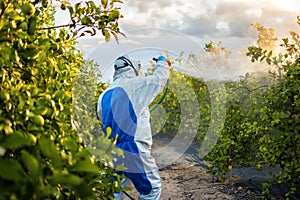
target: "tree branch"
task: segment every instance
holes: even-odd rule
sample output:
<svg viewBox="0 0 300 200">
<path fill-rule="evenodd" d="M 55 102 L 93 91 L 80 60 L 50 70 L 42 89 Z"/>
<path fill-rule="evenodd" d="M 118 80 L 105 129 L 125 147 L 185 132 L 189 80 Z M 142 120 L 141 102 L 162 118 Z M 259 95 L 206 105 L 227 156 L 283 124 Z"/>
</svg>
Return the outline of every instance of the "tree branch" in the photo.
<svg viewBox="0 0 300 200">
<path fill-rule="evenodd" d="M 1 18 L 5 12 L 5 11 L 8 6 L 9 5 L 5 6 L 4 4 L 4 8 L 1 10 L 0 17 Z M 9 4 L 9 3 L 8 2 L 8 4 Z"/>
<path fill-rule="evenodd" d="M 61 28 L 68 27 L 74 24 L 64 24 L 66 25 L 61 25 L 57 26 L 49 27 L 38 28 L 38 30 L 45 30 L 56 29 Z"/>
</svg>

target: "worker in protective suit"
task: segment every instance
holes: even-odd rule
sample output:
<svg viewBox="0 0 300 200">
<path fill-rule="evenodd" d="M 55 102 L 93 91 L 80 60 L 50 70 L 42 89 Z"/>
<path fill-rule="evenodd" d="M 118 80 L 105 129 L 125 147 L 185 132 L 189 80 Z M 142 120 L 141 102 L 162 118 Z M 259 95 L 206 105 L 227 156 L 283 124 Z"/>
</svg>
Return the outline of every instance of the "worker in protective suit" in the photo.
<svg viewBox="0 0 300 200">
<path fill-rule="evenodd" d="M 155 160 L 151 154 L 152 136 L 150 125 L 150 114 L 148 106 L 163 89 L 169 77 L 170 72 L 169 68 L 171 64 L 164 56 L 159 56 L 156 62 L 156 67 L 152 75 L 146 76 L 139 76 L 139 71 L 141 67 L 140 62 L 132 59 L 127 56 L 122 56 L 116 59 L 114 67 L 115 70 L 112 84 L 99 96 L 97 110 L 98 117 L 102 120 L 102 125 L 105 134 L 108 126 L 112 131 L 110 138 L 116 138 L 116 146 L 124 151 L 124 159 L 118 158 L 116 164 L 123 163 L 127 169 L 121 173 L 126 177 L 122 182 L 122 187 L 129 187 L 131 181 L 139 193 L 139 199 L 144 200 L 156 200 L 160 199 L 161 189 L 161 184 L 158 169 Z M 123 193 L 115 193 L 116 200 L 123 199 Z"/>
</svg>

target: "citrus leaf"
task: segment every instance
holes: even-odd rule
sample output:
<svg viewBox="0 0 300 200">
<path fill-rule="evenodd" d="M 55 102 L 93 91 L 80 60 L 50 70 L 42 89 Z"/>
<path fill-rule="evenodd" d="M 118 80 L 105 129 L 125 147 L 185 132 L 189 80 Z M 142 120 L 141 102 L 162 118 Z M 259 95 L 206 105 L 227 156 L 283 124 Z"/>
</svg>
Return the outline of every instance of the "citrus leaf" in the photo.
<svg viewBox="0 0 300 200">
<path fill-rule="evenodd" d="M 1 177 L 6 180 L 9 180 L 17 182 L 18 181 L 26 180 L 25 174 L 24 170 L 23 170 L 21 165 L 17 160 L 9 159 L 3 159 L 5 160 L 0 160 L 0 177 Z"/>
</svg>

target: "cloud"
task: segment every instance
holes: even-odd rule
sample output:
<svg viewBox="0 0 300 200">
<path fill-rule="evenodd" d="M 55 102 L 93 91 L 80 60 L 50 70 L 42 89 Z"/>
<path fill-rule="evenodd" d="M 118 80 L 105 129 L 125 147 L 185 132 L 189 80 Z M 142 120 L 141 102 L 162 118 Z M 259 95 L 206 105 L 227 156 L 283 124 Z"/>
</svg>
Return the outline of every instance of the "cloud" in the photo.
<svg viewBox="0 0 300 200">
<path fill-rule="evenodd" d="M 267 27 L 273 27 L 278 30 L 281 34 L 288 31 L 287 30 L 295 27 L 296 23 L 290 23 L 296 21 L 297 12 L 293 12 L 284 9 L 277 4 L 274 4 L 274 1 L 267 0 L 269 1 L 261 1 L 261 3 L 255 2 L 242 3 L 234 2 L 224 2 L 220 3 L 216 12 L 216 16 L 221 16 L 225 18 L 229 21 L 229 26 L 231 30 L 231 34 L 234 36 L 246 37 L 251 35 L 249 28 L 251 23 L 255 23 L 257 22 Z"/>
<path fill-rule="evenodd" d="M 171 1 L 160 0 L 150 1 L 146 1 L 135 0 L 131 1 L 128 1 L 128 6 L 136 8 L 138 12 L 146 12 L 150 10 L 148 9 L 160 9 L 169 6 Z"/>
<path fill-rule="evenodd" d="M 269 0 L 257 1 L 250 0 L 246 1 L 225 1 L 217 0 L 219 1 L 204 0 L 200 1 L 182 0 L 173 0 L 169 1 L 159 0 L 149 1 L 131 0 L 126 6 L 124 14 L 125 18 L 123 22 L 124 28 L 130 29 L 136 26 L 152 26 L 168 28 L 183 32 L 183 33 L 199 37 L 211 36 L 213 38 L 218 38 L 223 39 L 227 37 L 256 38 L 256 35 L 249 24 L 258 22 L 268 27 L 272 26 L 278 29 L 280 34 L 282 34 L 288 30 L 297 26 L 296 21 L 297 11 L 293 11 L 282 8 L 278 2 Z"/>
</svg>

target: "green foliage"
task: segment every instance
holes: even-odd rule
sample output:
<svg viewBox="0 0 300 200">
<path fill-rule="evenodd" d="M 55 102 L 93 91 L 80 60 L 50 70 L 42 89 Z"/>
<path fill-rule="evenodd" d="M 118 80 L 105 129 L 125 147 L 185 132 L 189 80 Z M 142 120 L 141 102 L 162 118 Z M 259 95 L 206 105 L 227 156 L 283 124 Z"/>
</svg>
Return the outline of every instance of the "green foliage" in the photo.
<svg viewBox="0 0 300 200">
<path fill-rule="evenodd" d="M 238 82 L 225 82 L 226 92 L 226 97 L 227 101 L 226 106 L 226 118 L 223 130 L 218 142 L 214 149 L 206 156 L 206 159 L 211 160 L 212 164 L 209 168 L 210 173 L 221 175 L 217 178 L 223 179 L 225 174 L 229 171 L 228 166 L 235 164 L 240 165 L 252 165 L 260 162 L 256 155 L 258 151 L 257 140 L 262 136 L 261 132 L 265 127 L 261 127 L 261 119 L 263 115 L 262 108 L 264 104 L 264 100 L 261 95 L 267 90 L 272 79 L 270 80 L 263 77 L 254 77 L 247 74 Z"/>
<path fill-rule="evenodd" d="M 118 24 L 118 20 L 123 17 L 119 11 L 119 8 L 115 7 L 115 3 L 122 3 L 122 0 L 102 0 L 101 4 L 97 4 L 93 1 L 79 2 L 73 6 L 67 1 L 60 0 L 61 4 L 61 10 L 68 10 L 70 15 L 71 23 L 63 26 L 66 27 L 70 27 L 74 34 L 80 37 L 88 34 L 92 36 L 96 34 L 97 30 L 101 31 L 102 34 L 107 42 L 111 39 L 111 33 L 118 42 L 118 34 L 122 34 L 120 31 Z"/>
<path fill-rule="evenodd" d="M 299 99 L 300 91 L 300 78 L 300 38 L 298 34 L 294 32 L 291 32 L 292 42 L 289 42 L 289 39 L 285 38 L 281 46 L 285 48 L 286 51 L 281 53 L 277 56 L 271 57 L 271 52 L 258 52 L 257 55 L 262 59 L 269 59 L 269 64 L 272 64 L 283 69 L 283 73 L 279 75 L 278 83 L 274 85 L 263 95 L 266 102 L 266 106 L 263 111 L 264 112 L 263 123 L 268 129 L 264 131 L 264 135 L 259 139 L 260 147 L 258 155 L 268 165 L 279 165 L 282 170 L 280 174 L 275 176 L 277 183 L 288 183 L 290 187 L 290 190 L 287 194 L 287 196 L 295 192 L 297 183 L 299 185 L 300 169 L 300 164 L 299 160 L 300 152 L 300 142 L 299 128 L 300 122 L 299 118 L 300 114 L 300 103 Z M 252 56 L 251 51 L 248 55 Z"/>
<path fill-rule="evenodd" d="M 82 55 L 75 47 L 75 39 L 72 33 L 64 29 L 57 30 L 53 28 L 53 9 L 47 0 L 36 1 L 22 0 L 0 0 L 0 99 L 1 103 L 0 112 L 0 199 L 113 199 L 113 192 L 120 190 L 119 178 L 108 163 L 111 162 L 114 149 L 114 144 L 103 137 L 99 137 L 100 141 L 110 147 L 102 160 L 97 159 L 86 149 L 82 140 L 78 135 L 75 129 L 72 105 L 72 94 L 76 76 L 83 63 Z M 106 15 L 115 12 L 108 8 Z M 105 25 L 109 26 L 109 22 L 115 20 L 111 18 Z"/>
<path fill-rule="evenodd" d="M 209 171 L 214 174 L 219 175 L 223 179 L 225 174 L 230 170 L 230 165 L 256 165 L 259 170 L 266 166 L 273 167 L 280 166 L 281 170 L 279 174 L 273 174 L 273 179 L 268 183 L 263 184 L 264 189 L 263 194 L 270 195 L 269 187 L 275 183 L 287 183 L 290 189 L 285 196 L 287 198 L 296 191 L 296 186 L 299 185 L 300 169 L 299 157 L 300 153 L 299 117 L 300 113 L 299 99 L 300 91 L 300 60 L 299 56 L 300 50 L 300 36 L 296 33 L 291 31 L 291 41 L 287 38 L 283 38 L 282 51 L 278 55 L 274 55 L 273 47 L 267 46 L 269 40 L 275 40 L 274 29 L 267 29 L 257 24 L 254 26 L 260 31 L 259 36 L 258 47 L 252 46 L 248 48 L 247 55 L 251 57 L 252 62 L 256 61 L 273 66 L 274 68 L 269 75 L 257 76 L 248 74 L 238 82 L 226 82 L 227 98 L 227 115 L 223 131 L 218 143 L 206 158 L 212 162 Z M 263 41 L 264 36 L 266 40 Z"/>
</svg>

